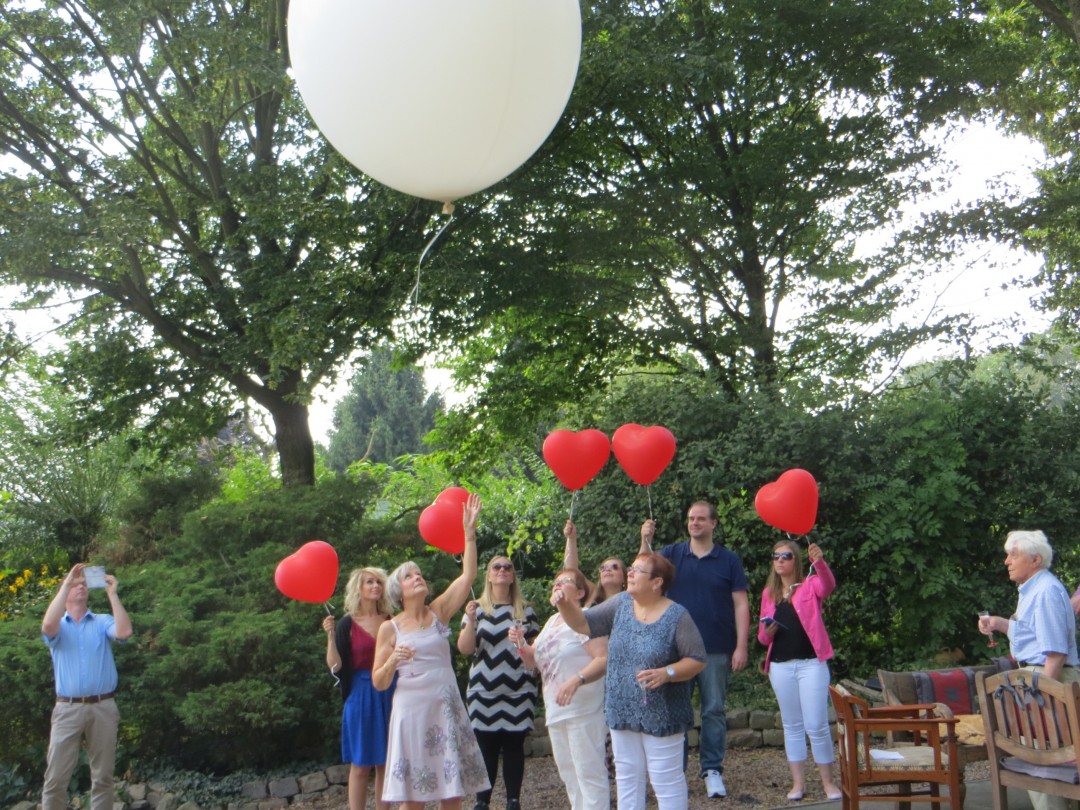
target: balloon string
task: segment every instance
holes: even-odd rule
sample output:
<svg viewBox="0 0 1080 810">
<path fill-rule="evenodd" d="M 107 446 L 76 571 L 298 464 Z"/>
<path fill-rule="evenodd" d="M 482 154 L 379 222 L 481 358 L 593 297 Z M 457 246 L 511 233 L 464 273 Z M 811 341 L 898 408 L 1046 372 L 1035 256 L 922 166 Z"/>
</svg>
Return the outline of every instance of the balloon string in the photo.
<svg viewBox="0 0 1080 810">
<path fill-rule="evenodd" d="M 416 273 L 416 281 L 408 297 L 413 299 L 413 305 L 417 307 L 420 292 L 421 282 L 421 268 L 425 258 L 431 248 L 444 232 L 453 220 L 454 205 L 449 202 L 445 202 L 442 211 L 443 214 L 449 215 L 446 221 L 425 246 L 419 258 Z"/>
<path fill-rule="evenodd" d="M 333 616 L 333 605 L 328 601 L 324 602 L 324 606 L 327 611 L 328 615 Z"/>
<path fill-rule="evenodd" d="M 653 510 L 651 498 L 651 489 L 649 485 L 646 485 L 646 489 L 648 500 L 648 506 L 649 518 L 653 520 Z"/>
<path fill-rule="evenodd" d="M 572 521 L 573 519 L 574 508 L 576 497 L 577 492 L 576 490 L 572 492 L 571 502 L 569 512 L 569 520 Z"/>
</svg>

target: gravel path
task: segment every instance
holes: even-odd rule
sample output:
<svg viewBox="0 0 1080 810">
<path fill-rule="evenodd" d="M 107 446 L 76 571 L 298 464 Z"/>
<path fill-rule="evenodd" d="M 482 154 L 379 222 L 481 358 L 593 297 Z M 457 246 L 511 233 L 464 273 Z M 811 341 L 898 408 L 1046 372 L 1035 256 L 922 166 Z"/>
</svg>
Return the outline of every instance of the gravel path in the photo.
<svg viewBox="0 0 1080 810">
<path fill-rule="evenodd" d="M 782 748 L 767 747 L 755 749 L 730 749 L 725 761 L 725 781 L 728 792 L 727 799 L 710 799 L 706 797 L 704 781 L 690 778 L 689 810 L 772 810 L 785 807 L 796 808 L 800 805 L 785 798 L 790 787 L 788 766 Z M 526 761 L 525 782 L 521 802 L 523 810 L 562 810 L 569 807 L 565 792 L 552 757 L 533 757 Z M 290 806 L 290 810 L 349 810 L 345 796 Z M 826 801 L 815 771 L 808 783 L 807 802 Z M 966 773 L 967 781 L 989 778 L 987 763 L 970 764 Z M 500 780 L 496 785 L 490 810 L 505 810 L 503 787 Z M 691 751 L 688 774 L 698 774 L 697 751 Z M 657 806 L 651 795 L 647 805 L 650 810 Z M 471 798 L 463 805 L 463 810 L 472 810 Z M 615 810 L 615 791 L 612 783 L 612 810 Z M 807 770 L 814 770 L 810 762 Z"/>
</svg>

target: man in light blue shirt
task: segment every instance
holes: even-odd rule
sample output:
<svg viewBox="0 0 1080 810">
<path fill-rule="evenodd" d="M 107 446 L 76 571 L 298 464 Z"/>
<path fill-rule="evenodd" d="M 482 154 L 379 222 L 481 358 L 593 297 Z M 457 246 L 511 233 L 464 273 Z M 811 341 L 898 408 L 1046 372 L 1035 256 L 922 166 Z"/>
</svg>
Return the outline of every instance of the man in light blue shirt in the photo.
<svg viewBox="0 0 1080 810">
<path fill-rule="evenodd" d="M 1019 597 L 1016 612 L 1008 619 L 998 616 L 984 616 L 979 619 L 979 630 L 988 635 L 995 631 L 1008 634 L 1010 652 L 1022 668 L 1038 672 L 1060 682 L 1080 682 L 1080 675 L 1076 636 L 1076 620 L 1068 591 L 1050 571 L 1054 551 L 1043 531 L 1013 531 L 1008 534 L 1005 543 L 1006 563 L 1010 579 L 1017 584 Z M 1034 810 L 1063 810 L 1076 804 L 1064 798 L 1028 791 Z"/>
<path fill-rule="evenodd" d="M 85 736 L 91 775 L 90 810 L 112 810 L 116 744 L 119 715 L 114 699 L 118 678 L 111 646 L 114 641 L 124 641 L 132 635 L 132 623 L 117 594 L 117 579 L 109 574 L 103 578 L 113 614 L 95 614 L 88 609 L 89 590 L 83 563 L 72 567 L 47 609 L 42 624 L 43 639 L 52 654 L 57 701 L 52 714 L 51 732 L 42 800 L 42 810 L 65 810 L 68 804 L 67 789 Z"/>
</svg>

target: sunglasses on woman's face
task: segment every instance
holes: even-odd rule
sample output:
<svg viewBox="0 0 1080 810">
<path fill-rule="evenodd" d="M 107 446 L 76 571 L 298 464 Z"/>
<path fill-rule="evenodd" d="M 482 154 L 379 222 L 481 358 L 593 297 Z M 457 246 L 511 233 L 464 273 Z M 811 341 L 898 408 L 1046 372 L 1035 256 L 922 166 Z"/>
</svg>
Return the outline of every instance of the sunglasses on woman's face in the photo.
<svg viewBox="0 0 1080 810">
<path fill-rule="evenodd" d="M 773 552 L 772 557 L 773 561 L 778 560 L 789 561 L 794 558 L 794 554 L 788 550 L 784 552 Z"/>
<path fill-rule="evenodd" d="M 613 571 L 620 571 L 619 563 L 607 563 L 600 566 L 599 570 L 600 572 Z"/>
<path fill-rule="evenodd" d="M 513 565 L 509 563 L 494 563 L 490 567 L 492 571 L 513 571 Z"/>
</svg>

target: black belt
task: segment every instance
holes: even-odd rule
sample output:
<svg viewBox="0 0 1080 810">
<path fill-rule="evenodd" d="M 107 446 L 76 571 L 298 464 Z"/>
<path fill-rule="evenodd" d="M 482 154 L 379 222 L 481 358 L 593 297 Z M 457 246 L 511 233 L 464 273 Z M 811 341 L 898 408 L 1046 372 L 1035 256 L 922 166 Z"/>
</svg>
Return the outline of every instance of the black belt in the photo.
<svg viewBox="0 0 1080 810">
<path fill-rule="evenodd" d="M 1019 661 L 1018 664 L 1021 667 L 1046 667 L 1045 663 L 1037 663 L 1029 661 Z M 1063 664 L 1062 667 L 1065 668 L 1073 668 L 1075 665 Z"/>
<path fill-rule="evenodd" d="M 64 703 L 87 704 L 94 704 L 114 698 L 115 692 L 110 692 L 104 694 L 91 696 L 79 697 L 71 697 L 57 696 L 57 702 Z"/>
</svg>

